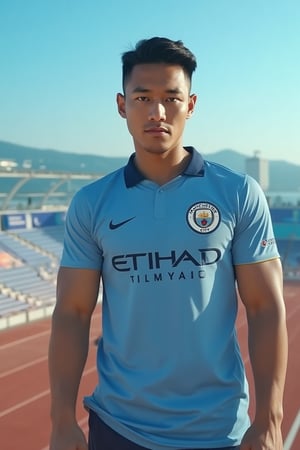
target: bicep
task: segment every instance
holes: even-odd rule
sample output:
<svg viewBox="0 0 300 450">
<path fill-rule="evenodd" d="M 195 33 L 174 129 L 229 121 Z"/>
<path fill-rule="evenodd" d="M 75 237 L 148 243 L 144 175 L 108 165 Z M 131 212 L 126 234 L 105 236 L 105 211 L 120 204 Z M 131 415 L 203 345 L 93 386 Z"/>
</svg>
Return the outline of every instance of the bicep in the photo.
<svg viewBox="0 0 300 450">
<path fill-rule="evenodd" d="M 99 293 L 100 277 L 100 271 L 88 269 L 81 269 L 65 267 L 60 267 L 57 279 L 57 295 L 56 310 L 88 316 L 90 317 L 96 305 Z"/>
<path fill-rule="evenodd" d="M 237 265 L 235 268 L 238 290 L 242 301 L 244 304 L 248 314 L 255 313 L 259 311 L 277 308 L 281 308 L 284 304 L 283 297 L 283 283 L 281 262 L 279 258 L 252 264 Z"/>
</svg>

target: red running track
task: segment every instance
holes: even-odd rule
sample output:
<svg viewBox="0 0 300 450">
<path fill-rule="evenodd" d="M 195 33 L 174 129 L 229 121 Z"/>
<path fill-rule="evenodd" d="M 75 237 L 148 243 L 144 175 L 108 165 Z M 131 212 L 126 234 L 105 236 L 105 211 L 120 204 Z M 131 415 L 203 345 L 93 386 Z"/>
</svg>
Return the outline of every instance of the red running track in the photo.
<svg viewBox="0 0 300 450">
<path fill-rule="evenodd" d="M 0 415 L 0 422 L 1 450 L 47 450 L 50 430 L 49 411 L 49 387 L 47 363 L 47 355 L 50 330 L 50 319 L 45 319 L 0 332 L 0 390 L 1 394 Z M 300 284 L 286 283 L 284 288 L 287 311 L 287 319 L 289 338 L 289 361 L 284 402 L 285 413 L 282 430 L 285 442 L 284 450 L 300 450 L 300 396 L 298 379 L 300 372 L 299 348 L 300 344 Z M 91 341 L 90 349 L 80 388 L 79 399 L 92 392 L 97 380 L 97 376 L 95 367 L 96 347 L 93 343 L 98 336 L 101 325 L 101 310 L 98 306 L 93 317 L 90 337 Z M 237 324 L 239 337 L 247 371 L 249 375 L 250 386 L 252 390 L 252 384 L 247 351 L 247 331 L 244 311 L 241 309 Z M 77 412 L 78 419 L 83 429 L 87 432 L 87 415 L 79 400 Z M 254 410 L 252 404 L 250 411 Z"/>
</svg>

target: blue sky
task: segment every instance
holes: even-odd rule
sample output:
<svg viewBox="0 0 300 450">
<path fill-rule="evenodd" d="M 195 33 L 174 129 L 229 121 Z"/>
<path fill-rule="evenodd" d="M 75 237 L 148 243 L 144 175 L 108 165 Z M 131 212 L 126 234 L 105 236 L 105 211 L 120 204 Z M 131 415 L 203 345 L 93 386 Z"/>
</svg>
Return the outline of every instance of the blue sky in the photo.
<svg viewBox="0 0 300 450">
<path fill-rule="evenodd" d="M 198 67 L 193 79 L 193 90 L 198 96 L 198 104 L 193 118 L 187 122 L 184 144 L 195 146 L 206 155 L 224 148 L 230 148 L 251 156 L 256 149 L 267 159 L 283 159 L 300 164 L 300 54 L 300 0 L 197 0 L 152 2 L 140 0 L 0 0 L 0 139 L 25 145 L 75 152 L 114 156 L 127 156 L 133 151 L 132 142 L 127 130 L 125 121 L 118 116 L 115 101 L 116 93 L 121 90 L 121 54 L 132 47 L 138 40 L 156 35 L 182 40 L 197 57 Z"/>
</svg>

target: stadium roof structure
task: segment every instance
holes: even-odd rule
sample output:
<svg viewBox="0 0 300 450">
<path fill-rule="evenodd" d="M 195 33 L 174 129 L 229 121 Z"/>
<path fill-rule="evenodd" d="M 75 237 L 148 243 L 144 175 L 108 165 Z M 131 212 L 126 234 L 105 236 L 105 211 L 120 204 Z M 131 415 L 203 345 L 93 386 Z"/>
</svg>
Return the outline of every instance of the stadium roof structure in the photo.
<svg viewBox="0 0 300 450">
<path fill-rule="evenodd" d="M 0 171 L 0 212 L 6 211 L 30 209 L 47 209 L 47 207 L 60 206 L 67 206 L 74 193 L 82 186 L 100 177 L 99 174 L 89 174 L 61 172 L 39 171 L 27 171 L 14 170 L 10 171 Z"/>
</svg>

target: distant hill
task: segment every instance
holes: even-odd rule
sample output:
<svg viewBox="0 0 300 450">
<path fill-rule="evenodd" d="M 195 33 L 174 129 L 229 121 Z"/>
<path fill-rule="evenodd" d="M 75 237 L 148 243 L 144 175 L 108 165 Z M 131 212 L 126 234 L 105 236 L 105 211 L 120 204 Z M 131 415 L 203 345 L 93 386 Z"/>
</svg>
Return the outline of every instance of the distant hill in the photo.
<svg viewBox="0 0 300 450">
<path fill-rule="evenodd" d="M 18 164 L 18 168 L 22 168 L 24 164 L 27 165 L 30 161 L 32 170 L 43 170 L 64 172 L 87 173 L 94 173 L 105 174 L 125 164 L 128 158 L 116 157 L 108 157 L 89 154 L 80 154 L 69 152 L 50 149 L 41 149 L 0 141 L 0 159 L 14 160 Z"/>
<path fill-rule="evenodd" d="M 69 152 L 50 149 L 42 149 L 19 145 L 3 141 L 0 141 L 0 160 L 12 160 L 16 162 L 19 168 L 31 164 L 32 170 L 45 170 L 63 172 L 88 173 L 98 173 L 102 175 L 112 171 L 126 164 L 128 157 L 108 157 L 99 155 L 87 154 L 80 154 Z M 269 165 L 270 191 L 298 191 L 300 186 L 300 166 L 284 161 L 269 161 Z M 245 161 L 248 156 L 231 149 L 223 149 L 217 152 L 203 155 L 206 159 L 229 167 L 240 172 L 245 172 Z"/>
</svg>

